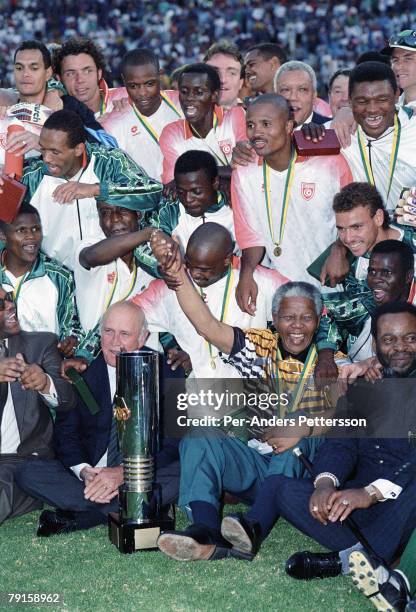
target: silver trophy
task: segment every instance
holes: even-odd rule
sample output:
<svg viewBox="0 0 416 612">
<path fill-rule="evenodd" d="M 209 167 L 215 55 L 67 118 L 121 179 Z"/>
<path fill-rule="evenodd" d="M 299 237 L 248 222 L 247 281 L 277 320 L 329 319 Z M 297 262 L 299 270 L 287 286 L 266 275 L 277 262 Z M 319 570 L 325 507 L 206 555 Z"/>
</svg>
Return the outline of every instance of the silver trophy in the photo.
<svg viewBox="0 0 416 612">
<path fill-rule="evenodd" d="M 170 514 L 162 514 L 160 488 L 155 482 L 155 456 L 158 450 L 159 439 L 159 355 L 155 350 L 143 349 L 138 351 L 119 353 L 116 364 L 117 380 L 116 394 L 114 400 L 114 415 L 116 419 L 120 451 L 123 458 L 124 482 L 119 489 L 119 513 L 109 513 L 109 536 L 112 543 L 122 552 L 127 553 L 156 548 L 157 539 L 161 530 L 174 529 L 174 516 Z"/>
</svg>

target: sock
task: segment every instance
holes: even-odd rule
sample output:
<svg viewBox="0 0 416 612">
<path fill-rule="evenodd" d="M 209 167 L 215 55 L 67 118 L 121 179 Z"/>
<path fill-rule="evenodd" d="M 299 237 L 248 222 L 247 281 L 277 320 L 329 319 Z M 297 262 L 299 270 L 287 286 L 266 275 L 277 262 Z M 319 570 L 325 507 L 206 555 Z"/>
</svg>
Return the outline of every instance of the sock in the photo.
<svg viewBox="0 0 416 612">
<path fill-rule="evenodd" d="M 216 507 L 211 504 L 207 502 L 201 501 L 192 501 L 189 505 L 191 509 L 194 523 L 201 523 L 209 527 L 215 531 L 219 533 L 221 526 L 220 514 Z"/>
<path fill-rule="evenodd" d="M 360 544 L 358 543 L 353 546 L 347 549 L 343 550 L 339 552 L 339 556 L 342 563 L 342 574 L 349 574 L 350 572 L 349 561 L 349 555 L 354 551 L 362 551 L 364 547 Z"/>
<path fill-rule="evenodd" d="M 277 489 L 276 484 L 276 480 L 280 479 L 280 475 L 272 475 L 267 477 L 261 486 L 259 491 L 256 496 L 254 504 L 245 516 L 251 520 L 259 523 L 261 528 L 262 539 L 265 539 L 279 516 L 276 510 L 275 497 Z"/>
<path fill-rule="evenodd" d="M 88 529 L 94 527 L 98 525 L 106 525 L 108 521 L 106 516 L 97 510 L 92 510 L 85 511 L 79 511 L 75 512 L 75 519 L 78 525 L 79 529 Z"/>
</svg>

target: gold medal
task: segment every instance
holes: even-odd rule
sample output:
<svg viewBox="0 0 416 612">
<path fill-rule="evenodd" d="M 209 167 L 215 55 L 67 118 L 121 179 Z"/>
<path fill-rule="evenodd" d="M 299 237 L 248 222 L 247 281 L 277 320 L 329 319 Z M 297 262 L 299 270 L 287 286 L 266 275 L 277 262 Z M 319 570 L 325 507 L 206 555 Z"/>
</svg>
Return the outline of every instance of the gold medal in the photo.
<svg viewBox="0 0 416 612">
<path fill-rule="evenodd" d="M 211 365 L 211 369 L 215 370 L 216 368 L 215 358 L 211 358 L 210 365 Z"/>
<path fill-rule="evenodd" d="M 277 244 L 276 243 L 274 250 L 274 254 L 277 258 L 278 257 L 282 254 L 282 248 Z"/>
</svg>

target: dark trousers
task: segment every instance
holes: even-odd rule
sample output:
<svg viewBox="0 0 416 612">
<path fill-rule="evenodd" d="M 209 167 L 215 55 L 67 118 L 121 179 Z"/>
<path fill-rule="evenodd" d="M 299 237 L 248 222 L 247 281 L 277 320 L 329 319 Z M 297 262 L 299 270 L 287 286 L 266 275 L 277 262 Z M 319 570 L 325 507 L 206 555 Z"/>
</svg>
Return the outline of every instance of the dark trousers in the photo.
<svg viewBox="0 0 416 612">
<path fill-rule="evenodd" d="M 42 507 L 42 503 L 37 499 L 32 498 L 18 486 L 15 477 L 18 470 L 30 460 L 16 455 L 5 455 L 0 455 L 0 524 L 8 518 L 19 516 Z"/>
<path fill-rule="evenodd" d="M 118 499 L 114 498 L 109 504 L 101 504 L 87 500 L 84 496 L 85 483 L 77 478 L 70 469 L 65 468 L 59 460 L 38 460 L 34 459 L 25 463 L 17 473 L 16 478 L 20 488 L 37 499 L 62 510 L 70 510 L 80 512 L 92 510 L 100 511 L 104 516 L 118 509 Z M 157 469 L 156 474 L 156 481 L 162 488 L 162 505 L 174 502 L 178 496 L 180 467 L 178 461 L 173 461 Z"/>
<path fill-rule="evenodd" d="M 367 540 L 382 559 L 389 563 L 398 556 L 416 527 L 416 478 L 400 493 L 396 499 L 378 503 L 366 509 L 357 509 L 351 514 Z M 294 526 L 330 550 L 338 551 L 348 548 L 357 543 L 357 539 L 344 523 L 329 523 L 325 526 L 318 522 L 309 512 L 309 499 L 313 492 L 313 484 L 307 480 L 289 478 L 282 476 L 275 476 L 275 504 L 276 514 L 284 517 Z M 348 489 L 348 482 L 344 488 Z"/>
</svg>

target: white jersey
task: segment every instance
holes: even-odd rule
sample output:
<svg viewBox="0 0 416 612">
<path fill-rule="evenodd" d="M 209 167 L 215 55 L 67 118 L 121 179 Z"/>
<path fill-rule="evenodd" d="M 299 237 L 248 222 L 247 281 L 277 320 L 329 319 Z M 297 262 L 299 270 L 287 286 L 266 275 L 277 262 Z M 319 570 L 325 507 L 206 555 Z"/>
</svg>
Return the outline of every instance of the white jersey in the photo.
<svg viewBox="0 0 416 612">
<path fill-rule="evenodd" d="M 387 209 L 391 212 L 397 205 L 403 187 L 410 187 L 416 184 L 416 118 L 409 118 L 405 111 L 400 110 L 398 116 L 401 126 L 401 133 L 399 147 L 391 185 L 390 193 L 388 194 L 390 174 L 389 170 L 394 136 L 394 128 L 392 127 L 385 131 L 381 136 L 376 139 L 369 137 L 359 128 L 365 148 L 372 170 L 376 187 L 382 196 Z M 358 137 L 357 133 L 351 137 L 351 145 L 341 151 L 349 165 L 355 181 L 367 182 L 367 177 L 360 150 Z"/>
<path fill-rule="evenodd" d="M 235 241 L 235 234 L 233 213 L 230 206 L 222 206 L 220 210 L 213 212 L 209 212 L 202 216 L 194 217 L 186 213 L 184 206 L 180 202 L 179 207 L 179 211 L 178 223 L 171 235 L 176 238 L 184 251 L 185 251 L 190 237 L 195 230 L 205 222 L 212 222 L 223 226 L 229 231 L 234 241 Z"/>
<path fill-rule="evenodd" d="M 100 227 L 95 197 L 90 197 L 77 200 L 67 204 L 60 204 L 51 196 L 58 186 L 67 183 L 66 179 L 44 175 L 30 202 L 39 212 L 43 233 L 42 249 L 49 257 L 54 258 L 72 270 L 74 266 L 74 255 L 80 242 L 85 239 L 94 243 L 106 238 Z M 70 180 L 93 185 L 101 183 L 94 171 L 95 157 L 93 153 L 86 169 L 82 169 Z"/>
<path fill-rule="evenodd" d="M 24 281 L 24 277 L 16 277 L 7 269 L 6 274 L 11 283 L 3 282 L 2 287 L 6 292 L 15 291 L 19 286 L 18 301 L 18 318 L 20 326 L 24 331 L 50 332 L 60 336 L 60 331 L 57 315 L 57 310 L 59 299 L 58 288 L 47 275 L 39 276 Z"/>
<path fill-rule="evenodd" d="M 218 349 L 212 345 L 210 354 L 209 345 L 196 331 L 192 324 L 183 312 L 177 299 L 175 291 L 169 289 L 163 280 L 153 280 L 145 291 L 141 295 L 133 297 L 133 301 L 144 310 L 150 331 L 165 331 L 174 335 L 180 347 L 190 355 L 193 367 L 193 375 L 198 378 L 236 378 L 240 375 L 233 366 L 224 363 L 218 355 Z M 273 295 L 278 287 L 286 281 L 278 272 L 258 266 L 254 274 L 259 290 L 257 300 L 257 310 L 253 317 L 239 309 L 235 296 L 235 289 L 239 280 L 239 261 L 236 257 L 233 263 L 232 278 L 229 285 L 229 304 L 224 319 L 225 323 L 245 329 L 253 327 L 265 328 L 271 319 L 271 307 Z M 202 289 L 203 297 L 211 312 L 216 318 L 220 319 L 224 301 L 227 277 L 223 278 L 208 287 Z M 210 365 L 213 358 L 215 363 L 215 369 Z"/>
<path fill-rule="evenodd" d="M 137 265 L 132 272 L 125 262 L 120 258 L 106 265 L 85 269 L 79 262 L 79 253 L 85 248 L 94 244 L 83 240 L 78 246 L 75 259 L 74 272 L 77 305 L 82 327 L 87 331 L 94 328 L 107 308 L 113 303 L 126 299 L 131 295 L 135 295 L 145 289 L 154 278 L 149 275 Z"/>
<path fill-rule="evenodd" d="M 165 126 L 177 120 L 182 114 L 179 105 L 175 106 L 169 94 L 178 92 L 163 92 L 162 101 L 157 111 L 149 117 L 140 117 L 131 105 L 123 112 L 114 111 L 106 115 L 101 122 L 105 130 L 117 139 L 118 147 L 125 152 L 140 166 L 145 170 L 148 175 L 160 181 L 162 175 L 163 155 L 159 145 L 159 138 L 162 131 Z"/>
<path fill-rule="evenodd" d="M 240 249 L 261 246 L 265 247 L 270 267 L 277 269 L 291 280 L 302 281 L 318 284 L 308 273 L 306 269 L 336 238 L 335 216 L 332 209 L 333 196 L 345 185 L 353 180 L 347 163 L 341 155 L 304 158 L 298 158 L 295 167 L 281 249 L 281 256 L 276 256 L 275 247 L 279 237 L 284 191 L 288 170 L 280 172 L 270 169 L 270 192 L 272 233 L 269 226 L 266 202 L 262 160 L 244 167 L 240 165 L 232 174 L 232 204 L 236 235 Z"/>
</svg>

